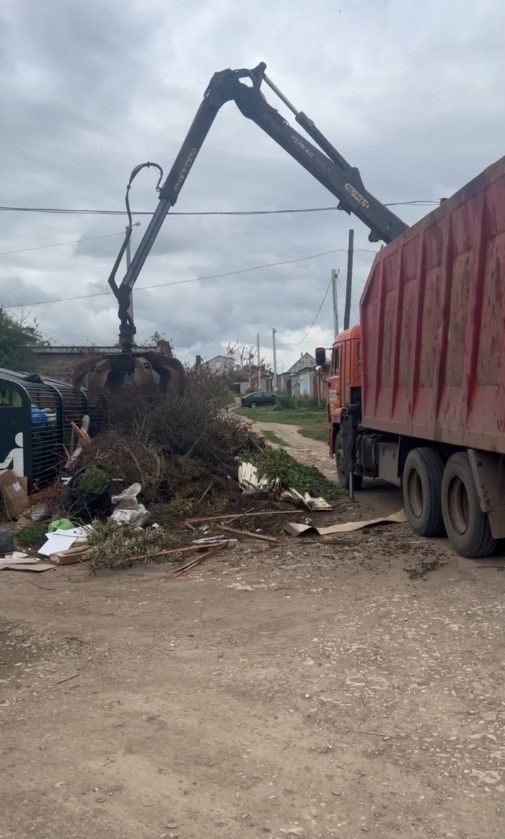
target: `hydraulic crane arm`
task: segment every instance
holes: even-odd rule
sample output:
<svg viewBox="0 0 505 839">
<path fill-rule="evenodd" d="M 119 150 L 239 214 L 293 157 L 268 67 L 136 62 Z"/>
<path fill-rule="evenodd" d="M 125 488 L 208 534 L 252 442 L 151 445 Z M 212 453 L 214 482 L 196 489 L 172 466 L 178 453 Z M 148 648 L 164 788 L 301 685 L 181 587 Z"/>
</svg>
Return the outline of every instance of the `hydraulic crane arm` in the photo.
<svg viewBox="0 0 505 839">
<path fill-rule="evenodd" d="M 339 209 L 354 214 L 370 228 L 369 240 L 388 243 L 407 229 L 407 225 L 365 189 L 359 171 L 346 161 L 303 112 L 299 112 L 265 74 L 266 64 L 260 63 L 255 69 L 225 70 L 214 74 L 181 148 L 171 169 L 159 190 L 159 204 L 143 236 L 120 286 L 115 283 L 115 275 L 131 233 L 131 225 L 114 266 L 109 282 L 119 302 L 120 342 L 126 352 L 131 351 L 135 332 L 131 303 L 132 289 L 170 208 L 174 205 L 219 110 L 228 101 L 234 100 L 243 115 L 252 120 L 283 148 L 339 200 Z M 267 102 L 260 89 L 262 82 L 267 84 L 293 113 L 297 122 L 318 146 L 313 144 L 297 131 Z"/>
</svg>

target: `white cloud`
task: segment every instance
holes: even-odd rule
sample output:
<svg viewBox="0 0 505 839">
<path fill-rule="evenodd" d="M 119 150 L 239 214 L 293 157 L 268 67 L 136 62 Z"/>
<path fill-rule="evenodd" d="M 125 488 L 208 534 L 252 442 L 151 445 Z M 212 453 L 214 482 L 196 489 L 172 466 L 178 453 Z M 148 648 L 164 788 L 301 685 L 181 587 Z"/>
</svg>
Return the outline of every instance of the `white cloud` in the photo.
<svg viewBox="0 0 505 839">
<path fill-rule="evenodd" d="M 213 72 L 227 66 L 254 66 L 261 58 L 268 62 L 267 72 L 296 105 L 310 115 L 344 156 L 359 167 L 367 187 L 383 200 L 436 199 L 452 192 L 503 153 L 505 111 L 501 89 L 505 66 L 502 38 L 505 22 L 505 7 L 490 0 L 453 2 L 446 0 L 354 0 L 314 0 L 310 5 L 284 0 L 239 7 L 230 0 L 138 1 L 126 5 L 118 0 L 89 0 L 85 4 L 54 0 L 4 0 L 0 30 L 2 130 L 3 203 L 17 205 L 120 208 L 130 168 L 142 160 L 158 160 L 168 170 L 178 150 Z M 254 344 L 257 331 L 267 347 L 273 325 L 278 329 L 280 363 L 289 365 L 301 352 L 332 339 L 329 300 L 313 330 L 308 331 L 334 266 L 345 275 L 345 254 L 186 285 L 142 292 L 140 287 L 200 277 L 346 247 L 348 226 L 356 229 L 355 298 L 360 292 L 373 257 L 364 226 L 339 212 L 312 215 L 245 217 L 169 217 L 139 280 L 135 301 L 139 339 L 159 330 L 173 337 L 182 353 L 212 355 L 229 339 Z M 78 244 L 0 256 L 0 302 L 6 304 L 104 292 L 125 222 L 121 217 L 51 216 L 3 213 L 3 252 L 81 239 Z M 229 103 L 219 115 L 177 205 L 178 210 L 335 205 L 335 199 Z M 88 339 L 109 344 L 118 334 L 113 295 L 33 308 L 45 333 L 61 344 Z M 151 173 L 137 180 L 131 201 L 139 209 L 156 208 Z M 410 224 L 425 210 L 402 207 L 400 213 Z"/>
</svg>

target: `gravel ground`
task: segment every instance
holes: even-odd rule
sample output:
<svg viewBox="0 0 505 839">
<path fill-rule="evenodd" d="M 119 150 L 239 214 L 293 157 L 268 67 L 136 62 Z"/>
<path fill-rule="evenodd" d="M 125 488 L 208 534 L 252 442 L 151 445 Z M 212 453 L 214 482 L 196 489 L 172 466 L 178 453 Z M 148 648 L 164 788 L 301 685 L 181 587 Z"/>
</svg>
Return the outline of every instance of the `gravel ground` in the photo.
<svg viewBox="0 0 505 839">
<path fill-rule="evenodd" d="M 168 565 L 90 576 L 84 567 L 67 567 L 37 575 L 0 571 L 0 752 L 2 771 L 1 837 L 82 837 L 194 839 L 201 838 L 362 837 L 500 837 L 504 836 L 505 748 L 504 626 L 505 582 L 502 560 L 470 561 L 456 557 L 443 540 L 418 540 L 401 524 L 320 541 L 296 540 L 281 534 L 274 545 L 248 540 L 178 579 Z M 330 520 L 358 518 L 371 509 L 399 508 L 396 494 L 374 489 L 360 505 L 344 501 Z M 325 454 L 317 443 L 299 438 L 312 463 Z"/>
</svg>

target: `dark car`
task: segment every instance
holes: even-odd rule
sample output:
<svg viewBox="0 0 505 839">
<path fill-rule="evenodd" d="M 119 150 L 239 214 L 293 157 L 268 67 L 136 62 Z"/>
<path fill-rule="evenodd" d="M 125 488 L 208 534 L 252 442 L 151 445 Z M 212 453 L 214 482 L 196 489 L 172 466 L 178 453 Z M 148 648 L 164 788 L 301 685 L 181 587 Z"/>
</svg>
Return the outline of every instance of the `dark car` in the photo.
<svg viewBox="0 0 505 839">
<path fill-rule="evenodd" d="M 253 408 L 264 405 L 277 405 L 277 400 L 275 394 L 263 392 L 253 392 L 241 398 L 241 407 Z"/>
</svg>

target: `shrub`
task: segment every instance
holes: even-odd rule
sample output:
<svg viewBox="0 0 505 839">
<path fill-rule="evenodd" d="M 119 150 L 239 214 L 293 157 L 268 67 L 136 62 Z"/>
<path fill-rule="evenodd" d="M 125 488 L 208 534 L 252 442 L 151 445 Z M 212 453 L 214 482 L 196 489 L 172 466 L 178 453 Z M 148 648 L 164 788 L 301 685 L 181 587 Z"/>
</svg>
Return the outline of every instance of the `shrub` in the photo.
<svg viewBox="0 0 505 839">
<path fill-rule="evenodd" d="M 284 394 L 277 394 L 277 410 L 289 410 L 295 408 L 295 400 L 290 395 Z"/>
</svg>

